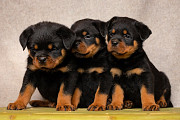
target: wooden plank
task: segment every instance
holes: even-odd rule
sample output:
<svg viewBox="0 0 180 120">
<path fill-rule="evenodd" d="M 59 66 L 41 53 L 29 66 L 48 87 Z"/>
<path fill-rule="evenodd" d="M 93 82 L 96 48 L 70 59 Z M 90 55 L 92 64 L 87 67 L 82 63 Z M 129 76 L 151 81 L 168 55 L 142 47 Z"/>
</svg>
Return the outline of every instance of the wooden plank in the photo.
<svg viewBox="0 0 180 120">
<path fill-rule="evenodd" d="M 56 111 L 55 108 L 28 108 L 24 110 L 6 110 L 6 108 L 0 108 L 0 120 L 121 120 L 147 120 L 180 120 L 180 108 L 161 108 L 160 111 L 143 111 L 140 109 L 126 109 L 118 111 L 113 111 L 109 110 L 105 111 L 87 111 L 87 109 L 79 109 L 76 111 Z"/>
</svg>

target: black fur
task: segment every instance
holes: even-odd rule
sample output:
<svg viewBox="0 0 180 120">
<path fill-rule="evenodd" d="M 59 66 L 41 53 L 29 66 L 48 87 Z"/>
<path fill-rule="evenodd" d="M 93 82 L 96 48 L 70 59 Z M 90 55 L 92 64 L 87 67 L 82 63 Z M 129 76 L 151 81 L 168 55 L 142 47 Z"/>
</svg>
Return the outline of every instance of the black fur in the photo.
<svg viewBox="0 0 180 120">
<path fill-rule="evenodd" d="M 44 98 L 50 102 L 55 103 L 57 103 L 57 99 L 60 87 L 61 84 L 64 83 L 64 94 L 71 95 L 72 95 L 75 87 L 78 73 L 76 71 L 76 65 L 74 62 L 73 57 L 69 51 L 70 50 L 75 39 L 75 34 L 69 29 L 63 25 L 55 23 L 49 22 L 40 22 L 25 29 L 20 36 L 20 41 L 21 45 L 23 48 L 23 50 L 27 47 L 30 53 L 27 60 L 27 69 L 25 73 L 23 82 L 22 87 L 19 94 L 23 94 L 25 89 L 28 84 L 31 84 L 34 88 L 38 88 L 39 91 L 43 98 Z M 34 65 L 33 60 L 33 58 L 38 57 L 43 57 L 41 56 L 48 58 L 48 57 L 52 58 L 53 61 L 60 57 L 64 54 L 61 50 L 64 50 L 65 54 L 64 58 L 56 65 L 52 67 L 46 67 L 45 63 L 42 63 L 44 66 L 37 68 L 34 69 L 29 66 Z M 68 66 L 69 70 L 64 72 L 63 72 L 57 69 L 61 68 L 67 66 Z M 51 44 L 50 49 L 48 49 L 48 44 Z M 39 48 L 35 49 L 35 45 L 39 46 L 37 47 Z"/>
<path fill-rule="evenodd" d="M 76 34 L 76 40 L 73 48 L 77 48 L 77 46 L 76 42 L 84 42 L 89 46 L 93 44 L 97 44 L 95 40 L 95 38 L 99 38 L 100 42 L 100 48 L 97 53 L 92 56 L 87 58 L 83 58 L 83 55 L 79 55 L 79 53 L 74 52 L 74 54 L 78 63 L 78 68 L 82 68 L 86 71 L 91 68 L 98 67 L 102 67 L 104 68 L 104 72 L 99 74 L 97 72 L 89 73 L 85 72 L 82 74 L 79 73 L 79 77 L 77 85 L 77 89 L 78 87 L 82 92 L 81 99 L 80 97 L 80 102 L 78 106 L 80 108 L 86 108 L 91 104 L 92 104 L 94 99 L 97 88 L 100 86 L 100 93 L 107 94 L 109 94 L 110 89 L 112 82 L 112 78 L 109 71 L 109 67 L 107 59 L 108 52 L 107 51 L 105 40 L 104 32 L 105 28 L 105 23 L 101 21 L 97 20 L 87 19 L 82 19 L 84 20 L 80 20 L 74 23 L 71 28 Z M 82 32 L 85 31 L 87 32 L 87 36 L 91 38 L 86 39 L 86 36 L 84 36 L 83 37 Z"/>
<path fill-rule="evenodd" d="M 142 47 L 142 45 L 143 41 L 147 39 L 150 35 L 152 33 L 150 29 L 144 24 L 133 19 L 125 17 L 114 17 L 106 23 L 106 33 L 108 36 L 108 42 L 113 39 L 117 39 L 119 45 L 119 42 L 124 41 L 124 43 L 128 46 L 133 46 L 134 44 L 134 40 L 136 40 L 138 44 L 138 49 L 133 52 L 129 57 L 125 58 L 121 58 L 119 59 L 113 55 L 112 54 L 109 58 L 111 64 L 111 68 L 119 68 L 122 72 L 121 77 L 115 76 L 114 80 L 114 84 L 117 84 L 121 86 L 124 91 L 124 100 L 128 100 L 132 101 L 134 105 L 133 107 L 142 107 L 141 102 L 141 97 L 140 90 L 143 84 L 145 86 L 149 94 L 154 94 L 155 98 L 155 102 L 157 102 L 163 94 L 165 91 L 164 95 L 167 103 L 167 107 L 172 107 L 172 104 L 170 100 L 171 91 L 171 87 L 169 81 L 167 77 L 164 73 L 157 70 L 155 66 L 151 63 Z M 140 75 L 135 74 L 128 76 L 127 75 L 127 71 L 134 69 L 135 68 L 141 68 L 145 71 Z M 122 30 L 127 30 L 127 34 L 123 34 Z M 111 33 L 112 29 L 115 29 L 115 33 Z M 122 54 L 119 53 L 119 56 L 123 56 L 124 53 Z M 110 53 L 116 52 L 118 51 L 110 51 Z"/>
</svg>

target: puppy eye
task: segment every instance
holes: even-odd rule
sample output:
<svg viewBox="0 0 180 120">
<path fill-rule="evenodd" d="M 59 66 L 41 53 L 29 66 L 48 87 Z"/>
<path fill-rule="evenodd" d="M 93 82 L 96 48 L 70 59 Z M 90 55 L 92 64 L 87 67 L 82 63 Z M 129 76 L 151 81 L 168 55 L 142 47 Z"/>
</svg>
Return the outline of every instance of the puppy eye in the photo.
<svg viewBox="0 0 180 120">
<path fill-rule="evenodd" d="M 37 50 L 33 47 L 29 48 L 33 51 Z"/>
<path fill-rule="evenodd" d="M 89 35 L 84 36 L 85 39 L 90 39 L 92 37 Z"/>
<path fill-rule="evenodd" d="M 33 47 L 34 50 L 37 50 L 38 49 L 38 45 L 36 43 Z"/>
<path fill-rule="evenodd" d="M 124 34 L 124 38 L 127 38 L 128 39 L 132 37 L 128 34 Z"/>
<path fill-rule="evenodd" d="M 53 45 L 52 50 L 58 50 L 58 48 L 54 46 Z"/>
<path fill-rule="evenodd" d="M 111 37 L 116 34 L 114 33 L 109 33 L 109 36 Z"/>
<path fill-rule="evenodd" d="M 50 50 L 58 50 L 56 49 L 58 48 L 54 47 Z"/>
<path fill-rule="evenodd" d="M 51 44 L 49 44 L 48 47 L 49 50 L 57 50 L 58 49 L 55 45 Z"/>
<path fill-rule="evenodd" d="M 29 48 L 33 51 L 39 50 L 38 49 L 37 45 L 35 45 Z"/>
</svg>

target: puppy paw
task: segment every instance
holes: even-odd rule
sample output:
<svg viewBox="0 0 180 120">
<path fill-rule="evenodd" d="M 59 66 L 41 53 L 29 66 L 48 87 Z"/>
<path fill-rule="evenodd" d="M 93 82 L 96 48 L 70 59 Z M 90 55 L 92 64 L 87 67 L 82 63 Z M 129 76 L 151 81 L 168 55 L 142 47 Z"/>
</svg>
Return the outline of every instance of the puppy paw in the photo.
<svg viewBox="0 0 180 120">
<path fill-rule="evenodd" d="M 21 110 L 26 108 L 26 106 L 21 102 L 16 102 L 14 103 L 9 103 L 8 108 L 7 106 L 7 110 Z"/>
<path fill-rule="evenodd" d="M 90 111 L 102 111 L 106 110 L 106 107 L 102 105 L 91 104 L 88 108 L 87 110 Z"/>
<path fill-rule="evenodd" d="M 33 100 L 28 103 L 33 107 L 40 107 L 39 102 L 35 101 L 37 100 Z"/>
<path fill-rule="evenodd" d="M 73 105 L 56 105 L 56 111 L 75 111 L 75 109 Z"/>
<path fill-rule="evenodd" d="M 77 105 L 73 105 L 74 109 L 77 110 Z"/>
<path fill-rule="evenodd" d="M 145 111 L 159 111 L 160 106 L 156 104 L 151 104 L 143 106 L 142 110 L 143 109 Z"/>
<path fill-rule="evenodd" d="M 167 106 L 167 102 L 164 100 L 161 100 L 157 101 L 157 104 L 162 108 L 166 108 Z"/>
<path fill-rule="evenodd" d="M 112 103 L 107 106 L 107 110 L 122 110 L 123 108 L 123 104 L 114 104 Z"/>
<path fill-rule="evenodd" d="M 124 104 L 123 108 L 127 109 L 131 109 L 133 106 L 133 102 L 129 100 L 125 101 L 124 100 Z"/>
<path fill-rule="evenodd" d="M 33 100 L 28 103 L 33 107 L 50 107 L 55 108 L 56 107 L 56 103 L 51 102 L 47 101 L 35 100 Z"/>
</svg>

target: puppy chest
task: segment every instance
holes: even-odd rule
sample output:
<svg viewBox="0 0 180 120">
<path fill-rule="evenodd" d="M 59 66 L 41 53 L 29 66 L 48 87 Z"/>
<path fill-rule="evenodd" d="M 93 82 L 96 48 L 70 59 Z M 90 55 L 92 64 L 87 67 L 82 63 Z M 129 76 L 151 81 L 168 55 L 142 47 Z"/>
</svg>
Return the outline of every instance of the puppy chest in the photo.
<svg viewBox="0 0 180 120">
<path fill-rule="evenodd" d="M 37 87 L 39 91 L 43 98 L 47 99 L 51 101 L 53 101 L 57 99 L 57 96 L 59 91 L 60 85 L 63 79 L 63 74 L 59 73 L 61 74 L 55 73 L 50 73 L 46 72 L 48 73 L 42 73 L 38 74 L 37 79 Z"/>
</svg>

